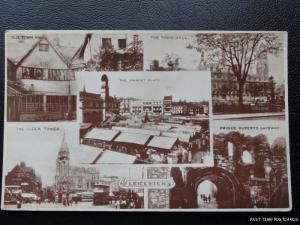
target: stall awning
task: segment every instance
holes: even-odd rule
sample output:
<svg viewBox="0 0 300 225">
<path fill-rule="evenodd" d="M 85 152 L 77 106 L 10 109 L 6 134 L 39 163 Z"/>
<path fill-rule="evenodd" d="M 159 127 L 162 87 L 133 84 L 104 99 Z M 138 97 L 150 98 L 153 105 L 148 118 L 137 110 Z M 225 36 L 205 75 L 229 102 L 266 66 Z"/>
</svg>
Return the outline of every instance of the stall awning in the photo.
<svg viewBox="0 0 300 225">
<path fill-rule="evenodd" d="M 190 143 L 189 142 L 191 136 L 188 134 L 181 133 L 177 132 L 163 132 L 162 135 L 168 137 L 172 137 L 177 138 L 182 142 Z"/>
<path fill-rule="evenodd" d="M 93 163 L 93 162 L 97 156 L 101 154 L 103 151 L 103 150 L 99 148 L 86 145 L 82 145 L 82 148 L 80 152 L 81 153 L 79 158 L 79 163 L 85 164 L 89 164 Z"/>
<path fill-rule="evenodd" d="M 85 136 L 85 138 L 101 140 L 106 141 L 112 141 L 120 132 L 117 130 L 106 129 L 100 128 L 93 128 L 92 130 L 88 132 Z"/>
<path fill-rule="evenodd" d="M 168 137 L 158 136 L 154 136 L 148 144 L 147 147 L 152 147 L 157 148 L 170 150 L 178 140 L 178 138 L 174 137 Z"/>
<path fill-rule="evenodd" d="M 141 145 L 145 145 L 148 141 L 150 139 L 151 135 L 144 134 L 128 133 L 123 133 L 123 132 L 113 141 L 115 142 L 119 142 L 136 144 Z"/>
<path fill-rule="evenodd" d="M 154 135 L 160 135 L 160 131 L 158 130 L 152 130 L 139 128 L 123 127 L 113 126 L 112 129 L 114 130 L 118 130 L 122 132 L 129 133 L 141 134 Z"/>
<path fill-rule="evenodd" d="M 118 152 L 107 150 L 105 150 L 98 159 L 94 161 L 94 163 L 99 164 L 132 164 L 135 162 L 136 158 L 136 156 L 131 155 Z"/>
</svg>

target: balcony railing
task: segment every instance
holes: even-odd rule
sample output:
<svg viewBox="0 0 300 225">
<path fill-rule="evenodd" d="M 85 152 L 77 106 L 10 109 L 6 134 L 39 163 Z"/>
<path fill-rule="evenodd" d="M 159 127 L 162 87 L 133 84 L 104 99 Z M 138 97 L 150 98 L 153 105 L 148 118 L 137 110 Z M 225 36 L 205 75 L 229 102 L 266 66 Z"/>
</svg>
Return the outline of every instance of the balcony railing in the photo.
<svg viewBox="0 0 300 225">
<path fill-rule="evenodd" d="M 55 103 L 46 103 L 46 105 L 45 105 L 42 103 L 23 103 L 22 106 L 22 112 L 27 113 L 31 113 L 46 112 L 50 112 L 55 113 L 62 112 L 60 113 L 66 112 L 68 111 L 68 107 L 67 104 Z"/>
</svg>

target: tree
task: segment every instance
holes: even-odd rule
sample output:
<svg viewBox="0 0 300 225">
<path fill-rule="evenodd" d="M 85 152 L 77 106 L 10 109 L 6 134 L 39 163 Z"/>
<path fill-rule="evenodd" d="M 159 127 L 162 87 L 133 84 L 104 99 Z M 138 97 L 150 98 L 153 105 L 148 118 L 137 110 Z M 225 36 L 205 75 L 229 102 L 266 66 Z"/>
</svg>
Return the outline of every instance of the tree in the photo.
<svg viewBox="0 0 300 225">
<path fill-rule="evenodd" d="M 133 71 L 142 70 L 143 68 L 143 42 L 140 38 L 139 40 L 139 35 L 135 35 L 133 36 L 133 40 L 130 44 L 129 42 L 127 53 L 129 54 L 125 54 L 125 60 L 124 58 L 125 63 L 124 64 L 125 70 L 129 70 Z"/>
<path fill-rule="evenodd" d="M 120 70 L 127 71 L 139 71 L 143 69 L 143 41 L 139 39 L 139 35 L 133 35 L 133 41 L 128 44 L 127 49 L 125 49 L 124 53 L 120 53 L 111 45 L 101 49 L 95 52 L 96 58 L 97 58 L 95 62 L 90 62 L 90 66 L 89 64 L 88 67 L 91 71 L 94 67 L 98 71 L 102 70 L 111 71 L 116 71 Z"/>
<path fill-rule="evenodd" d="M 285 156 L 286 152 L 286 141 L 285 137 L 279 137 L 274 140 L 272 145 L 271 148 L 274 154 L 280 156 Z"/>
<path fill-rule="evenodd" d="M 255 154 L 259 154 L 262 151 L 268 150 L 269 149 L 269 145 L 268 141 L 267 136 L 263 134 L 260 134 L 255 136 L 250 139 L 251 145 L 252 146 L 255 153 Z"/>
<path fill-rule="evenodd" d="M 180 70 L 179 65 L 180 58 L 175 54 L 166 54 L 166 55 L 162 61 L 162 62 L 168 66 L 167 70 L 172 71 Z"/>
<path fill-rule="evenodd" d="M 269 33 L 218 33 L 220 34 L 212 33 L 201 33 L 196 35 L 192 45 L 187 46 L 187 48 L 196 50 L 201 53 L 205 52 L 208 63 L 213 66 L 216 62 L 219 69 L 223 69 L 227 68 L 236 78 L 238 85 L 238 101 L 239 109 L 243 109 L 243 96 L 244 86 L 247 80 L 251 66 L 261 57 L 265 54 L 277 54 L 281 49 L 281 43 L 277 34 Z"/>
</svg>

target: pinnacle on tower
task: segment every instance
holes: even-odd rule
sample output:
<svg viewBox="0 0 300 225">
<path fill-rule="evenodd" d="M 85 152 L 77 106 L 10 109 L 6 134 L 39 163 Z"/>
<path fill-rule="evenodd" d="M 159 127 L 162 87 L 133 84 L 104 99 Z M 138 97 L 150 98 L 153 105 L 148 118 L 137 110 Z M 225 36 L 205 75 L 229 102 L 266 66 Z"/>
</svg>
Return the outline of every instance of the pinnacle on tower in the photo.
<svg viewBox="0 0 300 225">
<path fill-rule="evenodd" d="M 61 146 L 60 151 L 67 151 L 68 152 L 69 151 L 68 146 L 66 140 L 65 134 L 65 130 L 64 129 L 62 142 Z"/>
</svg>

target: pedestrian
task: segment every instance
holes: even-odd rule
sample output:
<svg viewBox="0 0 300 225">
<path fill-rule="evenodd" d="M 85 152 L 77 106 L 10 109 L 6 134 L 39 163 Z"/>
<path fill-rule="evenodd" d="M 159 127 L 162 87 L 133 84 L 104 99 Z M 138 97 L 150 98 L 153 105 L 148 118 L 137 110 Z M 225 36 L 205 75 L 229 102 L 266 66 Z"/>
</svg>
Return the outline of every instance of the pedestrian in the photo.
<svg viewBox="0 0 300 225">
<path fill-rule="evenodd" d="M 183 147 L 182 154 L 182 163 L 187 163 L 188 161 L 188 151 L 184 148 Z"/>
<path fill-rule="evenodd" d="M 120 209 L 120 201 L 121 200 L 117 199 L 116 204 L 116 208 L 119 209 Z"/>
<path fill-rule="evenodd" d="M 165 155 L 166 154 L 161 153 L 161 161 L 164 165 L 165 164 L 167 163 L 167 159 Z"/>
<path fill-rule="evenodd" d="M 191 163 L 192 161 L 192 153 L 190 149 L 188 152 L 188 163 Z"/>
<path fill-rule="evenodd" d="M 17 195 L 17 208 L 21 208 L 22 202 L 22 197 L 20 193 Z"/>
</svg>

